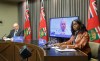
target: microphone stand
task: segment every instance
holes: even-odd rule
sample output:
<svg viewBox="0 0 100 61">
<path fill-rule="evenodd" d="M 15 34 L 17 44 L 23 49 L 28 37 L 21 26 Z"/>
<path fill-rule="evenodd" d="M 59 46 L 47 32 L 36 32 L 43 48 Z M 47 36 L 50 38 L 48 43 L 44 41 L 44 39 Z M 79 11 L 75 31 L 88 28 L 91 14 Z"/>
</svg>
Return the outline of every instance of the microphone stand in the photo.
<svg viewBox="0 0 100 61">
<path fill-rule="evenodd" d="M 23 59 L 23 57 L 21 61 L 28 61 L 28 58 Z"/>
<path fill-rule="evenodd" d="M 28 57 L 25 59 L 28 61 Z"/>
<path fill-rule="evenodd" d="M 46 43 L 45 46 L 48 47 L 48 43 Z"/>
<path fill-rule="evenodd" d="M 44 49 L 49 50 L 50 48 L 49 46 L 48 48 L 48 43 L 46 43 Z"/>
</svg>

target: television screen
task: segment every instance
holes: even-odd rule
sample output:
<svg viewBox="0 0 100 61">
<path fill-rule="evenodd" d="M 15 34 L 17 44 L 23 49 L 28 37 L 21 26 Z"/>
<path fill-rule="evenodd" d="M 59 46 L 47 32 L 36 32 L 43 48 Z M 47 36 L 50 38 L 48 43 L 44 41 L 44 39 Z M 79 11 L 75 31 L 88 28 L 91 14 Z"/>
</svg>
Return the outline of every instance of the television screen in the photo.
<svg viewBox="0 0 100 61">
<path fill-rule="evenodd" d="M 51 18 L 50 21 L 50 37 L 59 37 L 66 38 L 70 38 L 72 33 L 71 32 L 71 25 L 72 21 L 78 19 L 78 17 L 76 16 L 72 17 L 68 17 L 60 18 Z"/>
</svg>

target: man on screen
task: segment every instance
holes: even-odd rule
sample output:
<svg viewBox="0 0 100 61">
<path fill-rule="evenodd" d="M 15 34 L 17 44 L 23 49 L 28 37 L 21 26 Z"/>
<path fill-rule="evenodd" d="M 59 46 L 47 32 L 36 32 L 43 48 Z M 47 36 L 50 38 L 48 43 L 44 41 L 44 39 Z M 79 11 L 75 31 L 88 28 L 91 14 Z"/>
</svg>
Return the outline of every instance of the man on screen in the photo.
<svg viewBox="0 0 100 61">
<path fill-rule="evenodd" d="M 70 32 L 68 28 L 67 30 L 67 24 L 65 20 L 63 18 L 60 22 L 60 29 L 58 29 L 57 34 L 62 35 L 68 35 L 72 32 Z"/>
<path fill-rule="evenodd" d="M 65 20 L 62 20 L 60 24 L 61 30 L 62 31 L 61 34 L 63 34 L 64 36 L 66 28 L 66 24 Z"/>
</svg>

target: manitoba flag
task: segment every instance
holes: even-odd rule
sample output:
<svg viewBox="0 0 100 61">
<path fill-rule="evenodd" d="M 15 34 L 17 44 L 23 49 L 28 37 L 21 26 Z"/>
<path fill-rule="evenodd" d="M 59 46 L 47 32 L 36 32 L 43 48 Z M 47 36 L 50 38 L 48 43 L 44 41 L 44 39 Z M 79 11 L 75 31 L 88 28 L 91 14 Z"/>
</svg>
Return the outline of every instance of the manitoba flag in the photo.
<svg viewBox="0 0 100 61">
<path fill-rule="evenodd" d="M 88 15 L 88 20 L 87 27 L 90 38 L 90 42 L 91 41 L 95 42 L 100 43 L 100 24 L 97 13 L 97 5 L 96 0 L 90 0 L 89 8 Z"/>
<path fill-rule="evenodd" d="M 43 4 L 43 0 L 42 0 L 41 5 L 40 16 L 39 29 L 38 33 L 39 31 L 38 36 L 38 40 L 41 41 L 47 41 L 47 37 L 48 39 L 47 34 L 47 24 L 46 23 L 44 10 Z"/>
<path fill-rule="evenodd" d="M 31 35 L 31 30 L 29 17 L 29 12 L 28 1 L 26 1 L 26 6 L 25 17 L 24 30 L 24 38 L 25 38 L 24 42 L 26 43 L 30 43 L 32 38 Z"/>
</svg>

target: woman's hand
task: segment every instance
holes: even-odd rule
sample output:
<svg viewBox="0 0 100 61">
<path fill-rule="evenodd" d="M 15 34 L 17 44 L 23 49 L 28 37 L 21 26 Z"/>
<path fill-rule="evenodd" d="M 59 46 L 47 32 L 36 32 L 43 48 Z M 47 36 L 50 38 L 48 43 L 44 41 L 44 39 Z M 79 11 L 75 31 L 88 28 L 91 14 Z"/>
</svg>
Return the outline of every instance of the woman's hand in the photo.
<svg viewBox="0 0 100 61">
<path fill-rule="evenodd" d="M 62 45 L 61 44 L 60 49 L 64 49 L 67 48 L 67 45 Z"/>
<path fill-rule="evenodd" d="M 59 48 L 60 44 L 61 43 L 56 43 L 52 45 L 57 46 L 58 46 Z"/>
<path fill-rule="evenodd" d="M 67 45 L 68 50 L 69 49 L 71 49 L 75 48 L 75 45 Z"/>
</svg>

